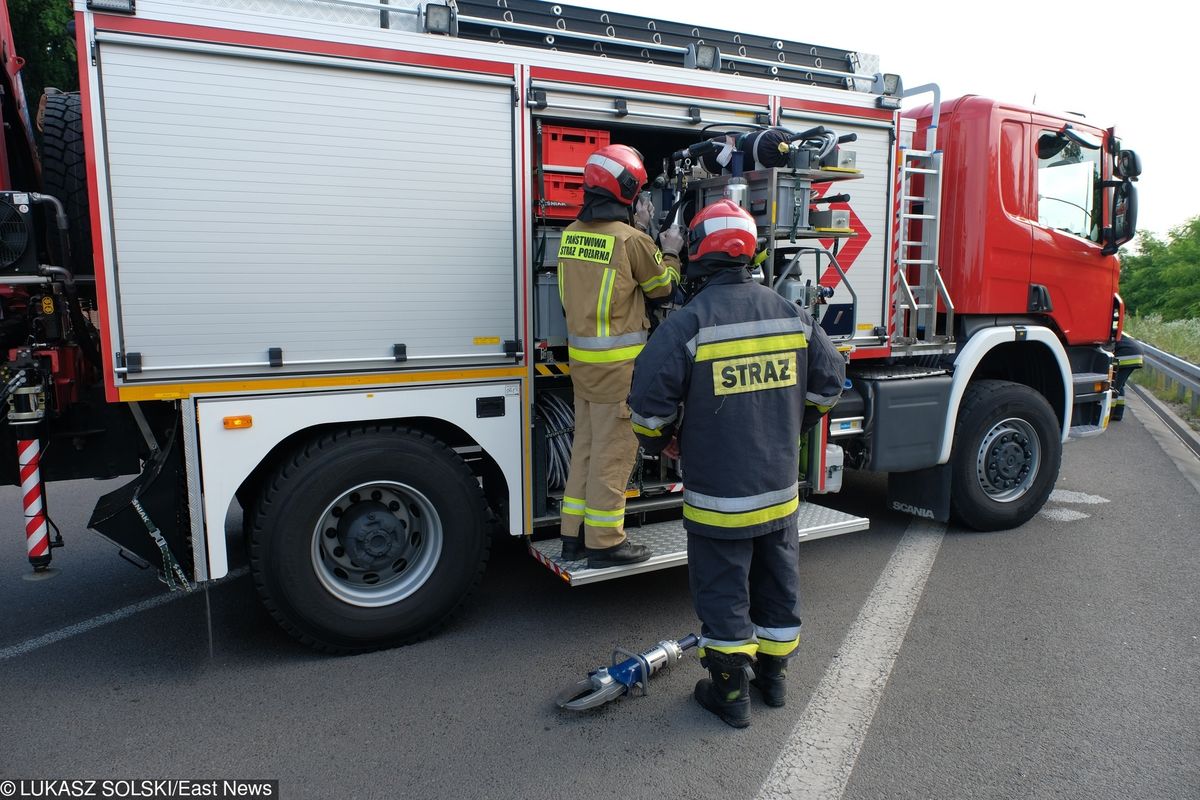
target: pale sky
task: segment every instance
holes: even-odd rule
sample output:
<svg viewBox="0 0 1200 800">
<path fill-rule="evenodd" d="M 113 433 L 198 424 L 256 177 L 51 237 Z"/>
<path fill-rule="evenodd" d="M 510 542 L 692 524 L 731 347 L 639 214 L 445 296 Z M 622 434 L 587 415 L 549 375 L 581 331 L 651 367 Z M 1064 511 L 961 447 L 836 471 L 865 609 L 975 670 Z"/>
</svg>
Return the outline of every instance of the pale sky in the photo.
<svg viewBox="0 0 1200 800">
<path fill-rule="evenodd" d="M 1141 0 L 1132 3 L 1109 0 L 968 2 L 855 0 L 844 3 L 808 3 L 797 0 L 745 0 L 736 3 L 691 0 L 569 0 L 579 5 L 876 54 L 884 71 L 900 74 L 907 86 L 938 82 L 946 100 L 963 94 L 978 94 L 1013 102 L 1036 105 L 1047 110 L 1082 112 L 1090 123 L 1106 128 L 1115 125 L 1122 143 L 1142 156 L 1143 177 L 1139 179 L 1139 227 L 1160 235 L 1200 213 L 1200 160 L 1194 148 L 1200 133 L 1200 102 L 1196 82 L 1197 12 L 1178 0 Z M 913 99 L 916 105 L 929 101 L 927 96 Z"/>
</svg>

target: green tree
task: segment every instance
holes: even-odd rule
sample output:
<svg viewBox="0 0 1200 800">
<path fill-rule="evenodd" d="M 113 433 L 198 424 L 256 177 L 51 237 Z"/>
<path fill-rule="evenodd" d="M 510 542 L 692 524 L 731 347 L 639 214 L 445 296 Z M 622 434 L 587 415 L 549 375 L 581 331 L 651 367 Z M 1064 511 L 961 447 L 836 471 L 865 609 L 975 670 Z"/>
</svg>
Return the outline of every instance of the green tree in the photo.
<svg viewBox="0 0 1200 800">
<path fill-rule="evenodd" d="M 20 74 L 31 113 L 36 113 L 37 103 L 46 87 L 54 87 L 67 92 L 78 89 L 75 45 L 67 29 L 72 19 L 71 0 L 7 0 L 17 53 L 27 61 Z"/>
<path fill-rule="evenodd" d="M 1146 232 L 1139 234 L 1138 253 L 1134 255 L 1122 250 L 1121 285 L 1120 291 L 1130 311 L 1141 315 L 1158 314 L 1168 321 L 1179 319 L 1200 318 L 1200 217 L 1196 217 L 1170 231 L 1165 242 Z"/>
</svg>

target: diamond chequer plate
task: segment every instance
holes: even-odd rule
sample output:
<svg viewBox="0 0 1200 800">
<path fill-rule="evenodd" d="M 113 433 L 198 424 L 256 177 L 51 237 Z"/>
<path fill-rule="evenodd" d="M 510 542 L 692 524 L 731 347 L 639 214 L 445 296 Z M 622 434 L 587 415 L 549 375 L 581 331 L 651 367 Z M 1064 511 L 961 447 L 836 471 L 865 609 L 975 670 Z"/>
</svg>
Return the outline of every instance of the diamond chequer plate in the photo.
<svg viewBox="0 0 1200 800">
<path fill-rule="evenodd" d="M 648 561 L 623 567 L 588 569 L 585 560 L 563 561 L 561 557 L 561 539 L 554 538 L 529 543 L 530 553 L 542 564 L 573 586 L 617 578 L 686 564 L 687 535 L 681 519 L 626 529 L 630 541 L 648 546 L 653 554 Z M 866 529 L 870 520 L 811 503 L 803 503 L 799 509 L 798 532 L 803 541 Z"/>
</svg>

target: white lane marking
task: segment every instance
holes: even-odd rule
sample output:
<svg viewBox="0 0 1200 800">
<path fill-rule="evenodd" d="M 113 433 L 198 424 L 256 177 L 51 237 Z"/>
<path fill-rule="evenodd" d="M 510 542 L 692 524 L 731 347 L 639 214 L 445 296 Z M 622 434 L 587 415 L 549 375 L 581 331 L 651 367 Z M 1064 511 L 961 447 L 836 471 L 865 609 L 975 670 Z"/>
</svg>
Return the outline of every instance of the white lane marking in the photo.
<svg viewBox="0 0 1200 800">
<path fill-rule="evenodd" d="M 1073 509 L 1057 508 L 1044 508 L 1039 511 L 1039 516 L 1058 522 L 1070 522 L 1077 521 L 1089 518 L 1090 515 Z"/>
<path fill-rule="evenodd" d="M 1051 502 L 1091 505 L 1110 503 L 1109 499 L 1104 497 L 1085 493 L 1062 489 L 1054 489 L 1048 499 Z"/>
<path fill-rule="evenodd" d="M 758 795 L 759 799 L 798 798 L 805 800 L 838 800 L 844 792 L 941 545 L 946 529 L 942 524 L 921 520 L 912 520 L 840 648 L 801 715 Z"/>
<path fill-rule="evenodd" d="M 110 612 L 60 629 L 11 646 L 0 649 L 0 662 L 23 655 L 49 645 L 92 630 L 191 595 L 193 593 L 171 592 L 157 595 Z M 216 585 L 242 576 L 248 573 L 248 567 L 242 567 L 229 572 L 224 578 L 214 581 L 209 585 Z"/>
</svg>

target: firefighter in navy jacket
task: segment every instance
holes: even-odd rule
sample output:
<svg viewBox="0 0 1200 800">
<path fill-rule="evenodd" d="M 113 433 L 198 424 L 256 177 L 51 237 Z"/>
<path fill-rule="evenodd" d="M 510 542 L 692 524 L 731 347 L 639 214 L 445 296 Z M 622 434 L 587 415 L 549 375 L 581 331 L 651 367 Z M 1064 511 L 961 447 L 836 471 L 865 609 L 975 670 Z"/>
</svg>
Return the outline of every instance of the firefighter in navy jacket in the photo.
<svg viewBox="0 0 1200 800">
<path fill-rule="evenodd" d="M 685 306 L 668 317 L 636 359 L 630 402 L 634 430 L 646 452 L 660 453 L 677 434 L 684 479 L 684 515 L 693 601 L 702 623 L 700 658 L 712 677 L 698 682 L 695 695 L 700 704 L 737 728 L 749 725 L 751 674 L 769 706 L 784 704 L 784 668 L 800 637 L 797 539 L 799 440 L 839 400 L 845 378 L 845 361 L 824 332 L 804 310 L 754 281 L 746 268 L 755 251 L 757 231 L 752 217 L 730 200 L 721 200 L 698 212 L 690 227 L 688 277 L 704 283 Z"/>
</svg>

